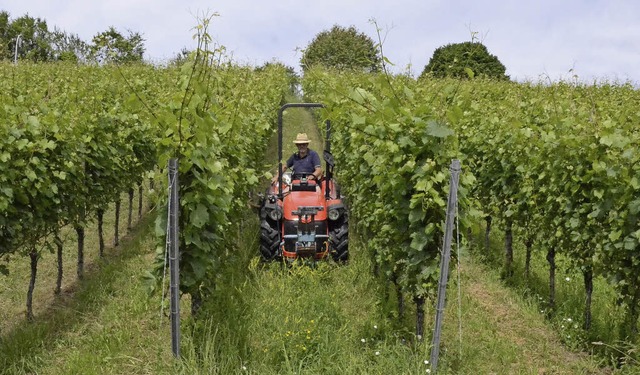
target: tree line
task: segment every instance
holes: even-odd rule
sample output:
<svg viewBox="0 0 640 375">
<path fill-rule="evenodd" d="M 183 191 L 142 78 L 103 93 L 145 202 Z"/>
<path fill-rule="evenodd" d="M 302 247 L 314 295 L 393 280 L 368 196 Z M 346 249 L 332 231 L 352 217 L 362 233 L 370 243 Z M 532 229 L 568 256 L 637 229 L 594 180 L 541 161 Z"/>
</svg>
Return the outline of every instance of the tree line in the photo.
<svg viewBox="0 0 640 375">
<path fill-rule="evenodd" d="M 385 70 L 385 64 L 391 64 L 383 55 L 381 43 L 376 43 L 368 36 L 353 27 L 347 28 L 335 25 L 329 30 L 323 31 L 316 35 L 303 52 L 301 60 L 301 66 L 305 72 L 316 65 L 341 71 L 379 72 Z M 437 48 L 421 73 L 420 78 L 452 78 L 471 79 L 477 77 L 489 78 L 508 81 L 509 77 L 505 74 L 506 68 L 495 55 L 491 54 L 485 46 L 472 35 L 472 41 L 448 44 Z"/>
<path fill-rule="evenodd" d="M 93 36 L 90 42 L 83 41 L 77 34 L 64 31 L 56 27 L 50 29 L 46 21 L 38 17 L 33 17 L 27 14 L 23 16 L 13 19 L 7 11 L 0 10 L 0 61 L 25 60 L 35 62 L 51 62 L 58 61 L 108 63 L 121 63 L 142 62 L 145 49 L 143 37 L 140 33 L 128 30 L 126 34 L 112 27 Z"/>
<path fill-rule="evenodd" d="M 113 27 L 94 35 L 90 42 L 83 41 L 78 35 L 64 31 L 56 27 L 50 30 L 46 20 L 28 15 L 12 19 L 7 11 L 0 11 L 0 60 L 27 60 L 36 62 L 66 61 L 104 64 L 109 63 L 122 63 L 143 62 L 145 47 L 143 35 L 128 29 L 126 35 Z M 319 32 L 303 51 L 300 63 L 303 71 L 318 65 L 342 71 L 353 71 L 378 72 L 383 71 L 388 60 L 383 56 L 381 45 L 376 43 L 367 35 L 354 28 L 335 25 L 330 29 Z M 435 50 L 430 60 L 419 77 L 453 77 L 467 79 L 478 77 L 496 78 L 501 80 L 510 79 L 505 73 L 506 68 L 495 55 L 490 54 L 486 47 L 472 37 L 472 41 L 444 45 Z M 184 49 L 176 53 L 173 62 L 182 63 L 190 51 Z M 285 67 L 292 73 L 294 68 Z"/>
</svg>

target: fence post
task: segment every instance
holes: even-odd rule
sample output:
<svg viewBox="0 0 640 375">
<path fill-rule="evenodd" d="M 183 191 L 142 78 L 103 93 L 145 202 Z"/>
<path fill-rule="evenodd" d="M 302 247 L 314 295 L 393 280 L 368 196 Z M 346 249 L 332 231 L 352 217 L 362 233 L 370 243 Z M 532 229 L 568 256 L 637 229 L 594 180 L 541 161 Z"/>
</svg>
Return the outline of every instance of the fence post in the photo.
<svg viewBox="0 0 640 375">
<path fill-rule="evenodd" d="M 436 309 L 436 317 L 430 357 L 432 373 L 436 374 L 437 368 L 442 324 L 444 316 L 445 298 L 448 276 L 451 246 L 453 231 L 453 226 L 456 214 L 457 198 L 457 194 L 460 170 L 460 160 L 452 160 L 450 168 L 451 175 L 450 180 L 450 184 L 445 225 L 444 242 L 440 265 L 440 275 L 438 287 L 438 297 Z"/>
<path fill-rule="evenodd" d="M 170 277 L 170 294 L 171 326 L 171 333 L 172 351 L 175 357 L 180 357 L 180 325 L 179 264 L 179 230 L 178 225 L 179 207 L 178 161 L 175 157 L 169 160 L 169 171 L 170 197 L 168 206 L 169 212 L 169 255 Z"/>
</svg>

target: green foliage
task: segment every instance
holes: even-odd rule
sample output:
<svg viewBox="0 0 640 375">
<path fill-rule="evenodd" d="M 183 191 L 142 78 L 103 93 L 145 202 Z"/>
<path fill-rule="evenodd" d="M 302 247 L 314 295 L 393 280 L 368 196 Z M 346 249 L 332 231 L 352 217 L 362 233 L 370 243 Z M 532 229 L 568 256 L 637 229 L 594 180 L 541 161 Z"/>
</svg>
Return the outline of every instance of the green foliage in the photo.
<svg viewBox="0 0 640 375">
<path fill-rule="evenodd" d="M 169 62 L 169 66 L 173 66 L 177 67 L 181 66 L 188 61 L 189 57 L 189 56 L 192 52 L 185 48 L 184 47 L 181 51 L 176 54 L 175 55 Z"/>
<path fill-rule="evenodd" d="M 39 18 L 34 18 L 28 15 L 26 15 L 10 21 L 8 12 L 1 12 L 0 17 L 0 56 L 1 59 L 9 59 L 13 60 L 15 52 L 18 36 L 20 36 L 20 44 L 18 50 L 18 59 L 24 59 L 36 62 L 48 61 L 51 59 L 52 51 L 48 40 L 49 32 L 46 21 Z"/>
<path fill-rule="evenodd" d="M 277 111 L 287 89 L 287 78 L 284 70 L 276 65 L 257 71 L 224 62 L 223 48 L 212 51 L 208 49 L 210 39 L 207 30 L 210 19 L 205 19 L 197 31 L 198 48 L 180 68 L 177 91 L 165 102 L 156 107 L 156 126 L 163 131 L 164 137 L 159 140 L 161 147 L 159 165 L 165 166 L 170 158 L 177 157 L 179 162 L 181 281 L 180 290 L 197 300 L 212 293 L 226 258 L 234 245 L 227 233 L 231 224 L 246 206 L 247 193 L 258 184 L 256 168 L 262 157 L 268 138 L 273 134 Z M 157 228 L 161 238 L 159 246 L 165 247 L 166 214 L 159 216 Z M 164 259 L 162 255 L 158 260 L 162 263 Z"/>
<path fill-rule="evenodd" d="M 506 69 L 496 56 L 490 54 L 485 46 L 478 42 L 465 42 L 461 43 L 450 44 L 437 48 L 424 69 L 420 77 L 435 77 L 439 78 L 448 77 L 470 79 L 477 77 L 495 78 L 501 80 L 509 80 L 509 76 L 505 75 Z"/>
<path fill-rule="evenodd" d="M 318 65 L 343 71 L 350 70 L 369 72 L 376 72 L 380 70 L 381 66 L 381 59 L 378 53 L 376 46 L 370 37 L 363 33 L 358 32 L 354 27 L 346 28 L 336 25 L 331 28 L 333 29 L 323 31 L 316 35 L 304 51 L 301 61 L 301 67 L 305 72 L 310 68 Z"/>
<path fill-rule="evenodd" d="M 202 319 L 194 323 L 185 317 L 182 333 L 182 358 L 176 360 L 170 353 L 169 322 L 165 315 L 159 316 L 160 296 L 147 298 L 139 278 L 150 265 L 149 252 L 155 241 L 149 238 L 131 247 L 125 245 L 96 266 L 93 276 L 74 286 L 74 294 L 68 294 L 36 322 L 22 324 L 16 330 L 4 331 L 0 362 L 8 373 L 95 373 L 108 374 L 139 373 L 230 374 L 237 373 L 272 374 L 295 373 L 383 374 L 426 373 L 429 350 L 428 342 L 417 343 L 407 327 L 411 324 L 407 318 L 398 324 L 393 318 L 393 307 L 378 298 L 385 293 L 386 280 L 372 277 L 370 270 L 374 267 L 367 251 L 373 245 L 367 236 L 349 238 L 353 256 L 347 266 L 320 265 L 316 268 L 300 267 L 282 268 L 277 264 L 261 267 L 256 252 L 258 226 L 255 213 L 228 215 L 232 222 L 225 227 L 225 253 L 215 275 L 216 287 L 201 311 Z M 547 370 L 559 373 L 593 373 L 608 372 L 588 356 L 571 353 L 561 346 L 534 305 L 523 301 L 516 293 L 505 289 L 496 272 L 483 270 L 463 256 L 461 287 L 461 316 L 457 315 L 456 298 L 449 298 L 443 334 L 448 350 L 441 351 L 440 373 L 499 373 L 506 370 L 515 373 Z M 163 104 L 181 97 L 175 72 L 129 67 L 121 72 L 136 79 L 129 82 L 156 112 L 158 118 L 165 114 Z M 446 111 L 432 110 L 438 115 L 421 125 L 422 137 L 451 138 L 453 129 L 469 125 L 466 111 L 480 111 L 472 101 L 462 112 L 455 103 Z M 436 92 L 430 99 L 436 109 L 451 103 L 457 82 L 438 83 L 419 89 L 406 80 L 408 88 L 401 98 Z M 223 94 L 234 87 L 255 74 L 249 69 L 230 69 L 218 99 L 229 104 Z M 72 76 L 88 75 L 95 83 L 104 71 L 103 80 L 115 80 L 114 69 L 71 70 Z M 146 113 L 136 97 L 122 96 L 127 109 L 143 119 Z M 0 289 L 15 294 L 19 280 L 12 267 L 12 276 Z M 252 81 L 252 87 L 258 87 L 275 77 L 283 88 L 282 72 L 264 73 L 265 81 Z M 612 370 L 617 374 L 637 374 L 636 361 L 623 368 Z M 637 110 L 631 105 L 616 109 L 622 118 L 632 117 Z M 43 77 L 59 75 L 60 82 L 70 81 L 69 75 L 56 70 L 42 72 Z M 602 137 L 604 144 L 624 144 L 620 137 L 610 134 Z M 335 129 L 353 127 L 361 119 L 353 122 L 333 121 Z M 390 132 L 399 125 L 389 121 L 389 130 L 373 126 L 367 131 Z M 20 81 L 33 77 L 38 82 L 37 70 L 26 70 Z M 95 95 L 101 99 L 101 90 L 79 91 L 78 96 Z M 426 322 L 433 322 L 433 308 L 426 308 Z M 188 315 L 188 298 L 183 297 L 182 315 Z M 463 340 L 459 342 L 457 319 L 461 319 Z M 462 94 L 453 102 L 469 100 L 474 95 Z M 39 272 L 39 276 L 51 281 L 53 272 Z M 563 332 L 573 335 L 579 328 L 566 326 Z M 413 222 L 422 215 L 418 209 L 410 213 Z M 243 134 L 255 123 L 246 118 Z M 506 88 L 499 85 L 485 92 L 500 92 Z M 623 101 L 628 92 L 621 90 L 616 97 Z M 243 72 L 242 77 L 234 81 L 232 72 Z M 74 252 L 73 244 L 64 247 L 70 255 Z M 15 300 L 4 298 L 1 306 L 6 306 Z M 415 137 L 408 126 L 401 130 Z M 380 144 L 376 144 L 376 151 L 386 152 Z M 374 80 L 368 92 L 376 92 Z M 199 217 L 204 210 L 198 209 L 194 216 Z M 373 124 L 375 115 L 365 121 Z M 230 145 L 216 144 L 227 150 Z M 122 86 L 114 83 L 112 91 Z M 461 85 L 458 92 L 466 92 Z"/>
<path fill-rule="evenodd" d="M 133 63 L 142 61 L 145 49 L 144 44 L 144 40 L 139 33 L 129 31 L 129 35 L 125 37 L 112 26 L 107 30 L 97 34 L 92 38 L 92 42 L 90 46 L 90 57 L 101 63 Z"/>
<path fill-rule="evenodd" d="M 83 41 L 78 35 L 65 32 L 57 28 L 50 32 L 45 20 L 27 15 L 11 20 L 8 13 L 3 11 L 0 15 L 0 60 L 13 60 L 16 49 L 16 44 L 20 35 L 20 43 L 17 49 L 17 59 L 22 60 L 29 60 L 35 62 L 58 61 L 67 61 L 74 62 L 92 60 L 102 63 L 123 63 L 142 62 L 144 50 L 144 40 L 139 33 L 129 31 L 129 35 L 125 37 L 113 27 L 94 36 L 90 44 Z"/>
<path fill-rule="evenodd" d="M 620 340 L 636 343 L 640 308 L 640 264 L 636 256 L 639 248 L 638 153 L 640 138 L 636 125 L 640 120 L 633 104 L 639 100 L 638 91 L 629 86 L 577 86 L 560 83 L 552 85 L 521 85 L 493 80 L 421 80 L 417 83 L 405 77 L 360 76 L 343 74 L 339 76 L 311 71 L 305 75 L 305 94 L 328 105 L 327 115 L 334 121 L 335 157 L 340 168 L 338 172 L 351 205 L 352 219 L 371 236 L 370 247 L 381 268 L 392 279 L 397 276 L 407 292 L 418 295 L 430 294 L 437 271 L 435 260 L 441 234 L 445 196 L 447 160 L 454 156 L 460 158 L 473 174 L 461 177 L 461 220 L 468 226 L 481 215 L 473 215 L 472 196 L 484 214 L 494 217 L 498 223 L 512 222 L 516 234 L 534 242 L 534 248 L 553 249 L 569 260 L 569 265 L 582 272 L 610 279 L 618 293 L 618 302 L 626 309 L 627 319 L 617 323 L 621 330 Z"/>
<path fill-rule="evenodd" d="M 52 49 L 52 59 L 57 61 L 74 62 L 84 61 L 88 60 L 90 52 L 89 49 L 89 45 L 76 35 L 65 32 L 55 28 L 49 35 L 50 44 Z"/>
<path fill-rule="evenodd" d="M 274 61 L 272 62 L 268 62 L 255 69 L 258 71 L 262 71 L 268 69 L 272 67 L 276 67 L 277 69 L 281 69 L 285 71 L 289 82 L 289 93 L 293 95 L 297 93 L 300 82 L 300 78 L 295 71 L 293 67 L 288 66 L 278 61 Z"/>
<path fill-rule="evenodd" d="M 154 167 L 157 158 L 155 131 L 146 119 L 149 114 L 134 108 L 124 108 L 131 95 L 124 90 L 128 87 L 115 69 L 61 64 L 53 65 L 0 65 L 1 88 L 0 97 L 0 117 L 5 125 L 1 128 L 0 159 L 1 182 L 4 187 L 0 190 L 0 255 L 4 256 L 34 244 L 66 224 L 81 224 L 90 219 L 94 211 L 105 206 L 142 179 L 144 173 Z M 148 67 L 130 71 L 141 78 L 154 71 Z"/>
<path fill-rule="evenodd" d="M 379 268 L 389 280 L 398 280 L 409 297 L 428 297 L 434 295 L 438 277 L 438 257 L 442 244 L 449 180 L 449 167 L 453 158 L 465 159 L 458 149 L 457 140 L 451 124 L 455 119 L 446 117 L 446 112 L 440 112 L 434 104 L 441 94 L 450 93 L 453 87 L 447 86 L 436 91 L 427 90 L 406 77 L 387 77 L 383 75 L 349 74 L 328 74 L 318 69 L 305 74 L 304 91 L 312 100 L 324 103 L 327 107 L 326 116 L 332 120 L 332 150 L 336 159 L 338 178 L 348 199 L 351 216 L 361 230 L 370 235 L 370 248 Z M 469 169 L 465 168 L 461 178 L 459 193 L 460 212 L 466 223 L 470 218 L 470 204 L 466 196 L 473 179 Z"/>
<path fill-rule="evenodd" d="M 463 151 L 476 167 L 474 173 L 478 180 L 474 193 L 481 202 L 485 213 L 505 222 L 510 219 L 525 238 L 538 241 L 536 248 L 551 249 L 568 258 L 571 266 L 580 272 L 593 271 L 594 275 L 610 279 L 618 293 L 618 300 L 627 310 L 628 319 L 620 339 L 636 342 L 640 288 L 640 265 L 637 261 L 638 242 L 637 197 L 639 134 L 635 125 L 639 120 L 633 104 L 639 99 L 638 91 L 629 86 L 577 86 L 560 83 L 552 85 L 518 85 L 485 80 L 480 84 L 461 84 L 455 102 L 472 102 L 470 109 L 461 114 L 459 122 Z"/>
</svg>

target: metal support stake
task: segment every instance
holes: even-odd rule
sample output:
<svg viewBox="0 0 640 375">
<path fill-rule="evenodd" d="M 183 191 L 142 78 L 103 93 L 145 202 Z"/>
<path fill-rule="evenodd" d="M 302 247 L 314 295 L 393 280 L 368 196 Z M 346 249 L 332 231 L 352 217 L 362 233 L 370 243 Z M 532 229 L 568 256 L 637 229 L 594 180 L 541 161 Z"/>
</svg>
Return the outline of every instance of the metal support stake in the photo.
<svg viewBox="0 0 640 375">
<path fill-rule="evenodd" d="M 179 268 L 179 230 L 178 226 L 179 206 L 178 159 L 172 157 L 169 162 L 170 199 L 169 200 L 169 244 L 170 290 L 171 330 L 172 350 L 175 357 L 180 357 L 180 313 Z"/>
<path fill-rule="evenodd" d="M 453 227 L 456 215 L 457 195 L 459 176 L 461 168 L 459 160 L 453 160 L 450 167 L 451 176 L 450 179 L 450 187 L 447 206 L 447 212 L 445 224 L 444 242 L 443 251 L 441 255 L 440 270 L 440 275 L 438 287 L 438 295 L 435 324 L 430 358 L 432 373 L 436 374 L 439 354 L 440 339 L 442 324 L 444 316 L 445 298 L 448 276 Z"/>
<path fill-rule="evenodd" d="M 14 54 L 14 64 L 17 64 L 18 51 L 19 45 L 20 47 L 22 35 L 20 34 L 19 34 L 16 39 L 16 42 Z"/>
</svg>

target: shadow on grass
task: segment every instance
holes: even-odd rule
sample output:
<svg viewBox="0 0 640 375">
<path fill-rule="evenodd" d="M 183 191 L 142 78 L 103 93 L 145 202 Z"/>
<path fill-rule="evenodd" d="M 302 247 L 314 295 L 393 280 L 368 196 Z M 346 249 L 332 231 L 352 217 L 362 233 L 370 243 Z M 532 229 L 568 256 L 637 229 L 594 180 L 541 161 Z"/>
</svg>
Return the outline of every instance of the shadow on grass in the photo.
<svg viewBox="0 0 640 375">
<path fill-rule="evenodd" d="M 23 373 L 34 373 L 41 357 L 39 353 L 55 348 L 56 341 L 92 316 L 115 291 L 113 284 L 118 278 L 118 274 L 131 258 L 143 253 L 142 241 L 153 233 L 152 226 L 155 215 L 147 214 L 127 235 L 121 238 L 120 245 L 116 248 L 111 247 L 106 249 L 104 258 L 96 261 L 85 268 L 83 280 L 77 280 L 61 293 L 47 309 L 36 317 L 34 322 L 24 321 L 0 337 L 0 372 L 5 371 Z"/>
</svg>

